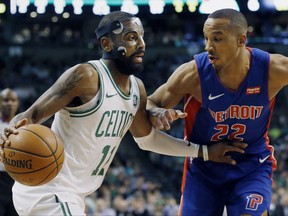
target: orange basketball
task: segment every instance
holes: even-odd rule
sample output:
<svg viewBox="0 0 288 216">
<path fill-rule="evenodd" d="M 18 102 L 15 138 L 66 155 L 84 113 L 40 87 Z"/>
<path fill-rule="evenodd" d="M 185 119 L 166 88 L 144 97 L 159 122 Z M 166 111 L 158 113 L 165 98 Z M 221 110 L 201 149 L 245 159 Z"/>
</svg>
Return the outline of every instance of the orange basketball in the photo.
<svg viewBox="0 0 288 216">
<path fill-rule="evenodd" d="M 17 135 L 12 134 L 8 136 L 11 143 L 9 146 L 5 145 L 4 148 L 5 157 L 4 162 L 5 168 L 8 173 L 15 181 L 28 186 L 35 186 L 42 185 L 52 180 L 61 170 L 64 160 L 64 148 L 61 139 L 48 127 L 38 124 L 29 124 L 22 127 L 18 128 L 19 132 Z"/>
</svg>

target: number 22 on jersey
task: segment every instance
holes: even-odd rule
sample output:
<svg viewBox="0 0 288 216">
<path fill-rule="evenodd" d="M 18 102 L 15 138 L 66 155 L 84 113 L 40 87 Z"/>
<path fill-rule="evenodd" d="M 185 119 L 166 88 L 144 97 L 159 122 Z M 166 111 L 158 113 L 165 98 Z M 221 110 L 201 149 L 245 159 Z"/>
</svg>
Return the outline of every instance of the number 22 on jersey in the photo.
<svg viewBox="0 0 288 216">
<path fill-rule="evenodd" d="M 217 132 L 211 137 L 211 141 L 219 141 L 225 139 L 226 137 L 226 135 L 229 140 L 238 141 L 242 141 L 243 139 L 244 138 L 240 136 L 244 134 L 245 134 L 246 129 L 246 125 L 242 124 L 234 124 L 230 126 L 226 124 L 219 124 L 214 127 L 214 128 Z M 228 135 L 229 129 L 231 129 L 232 133 Z"/>
</svg>

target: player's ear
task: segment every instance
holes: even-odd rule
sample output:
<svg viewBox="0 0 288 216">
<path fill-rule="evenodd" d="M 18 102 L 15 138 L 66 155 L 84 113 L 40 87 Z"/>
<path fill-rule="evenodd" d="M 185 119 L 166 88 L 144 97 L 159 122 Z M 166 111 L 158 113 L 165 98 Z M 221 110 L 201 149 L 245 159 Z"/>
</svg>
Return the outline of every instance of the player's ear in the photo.
<svg viewBox="0 0 288 216">
<path fill-rule="evenodd" d="M 241 34 L 238 39 L 238 46 L 244 46 L 246 44 L 246 40 L 247 38 L 245 34 Z"/>
<path fill-rule="evenodd" d="M 112 41 L 107 37 L 102 37 L 100 41 L 101 41 L 101 45 L 102 49 L 106 52 L 110 52 L 112 49 Z"/>
</svg>

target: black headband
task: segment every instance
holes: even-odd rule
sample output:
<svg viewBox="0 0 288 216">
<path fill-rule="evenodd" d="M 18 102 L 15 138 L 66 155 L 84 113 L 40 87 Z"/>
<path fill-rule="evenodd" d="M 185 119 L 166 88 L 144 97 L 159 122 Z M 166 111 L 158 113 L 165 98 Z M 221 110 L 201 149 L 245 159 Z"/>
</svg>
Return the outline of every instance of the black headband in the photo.
<svg viewBox="0 0 288 216">
<path fill-rule="evenodd" d="M 114 34 L 120 34 L 123 30 L 124 28 L 122 22 L 123 24 L 123 21 L 131 19 L 135 19 L 135 18 L 139 20 L 139 18 L 135 17 L 128 17 L 130 18 L 119 19 L 121 20 L 116 20 L 105 25 L 99 28 L 95 31 L 98 40 L 103 36 L 107 34 L 113 33 Z"/>
<path fill-rule="evenodd" d="M 103 26 L 97 29 L 96 32 L 97 39 L 99 39 L 103 36 L 119 28 L 121 28 L 122 23 L 118 20 L 114 21 Z"/>
</svg>

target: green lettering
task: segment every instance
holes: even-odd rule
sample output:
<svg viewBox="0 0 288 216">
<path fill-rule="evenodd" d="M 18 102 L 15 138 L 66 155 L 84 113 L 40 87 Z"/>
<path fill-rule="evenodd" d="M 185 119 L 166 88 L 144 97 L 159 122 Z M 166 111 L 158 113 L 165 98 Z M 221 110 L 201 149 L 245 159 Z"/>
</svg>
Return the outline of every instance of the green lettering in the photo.
<svg viewBox="0 0 288 216">
<path fill-rule="evenodd" d="M 111 113 L 109 121 L 106 129 L 105 136 L 106 137 L 110 137 L 111 134 L 109 132 L 110 126 L 114 123 L 112 117 L 113 119 L 113 115 L 118 111 L 114 110 L 111 112 Z"/>
<path fill-rule="evenodd" d="M 125 111 L 121 111 L 121 118 L 118 128 L 117 132 L 117 136 L 119 136 L 119 131 L 120 131 L 123 120 L 124 115 L 126 114 Z"/>
<path fill-rule="evenodd" d="M 116 137 L 117 136 L 117 132 L 116 134 L 115 130 L 118 120 L 119 110 L 115 111 L 117 112 L 116 115 L 117 113 L 115 120 L 115 122 L 112 133 L 112 137 Z"/>
<path fill-rule="evenodd" d="M 104 130 L 103 129 L 100 133 L 100 129 L 102 124 L 104 120 L 105 115 L 108 115 L 109 118 L 110 112 L 109 111 L 105 111 L 103 114 L 101 119 L 99 123 L 95 134 L 97 136 L 95 137 L 100 137 L 104 134 Z"/>
</svg>

